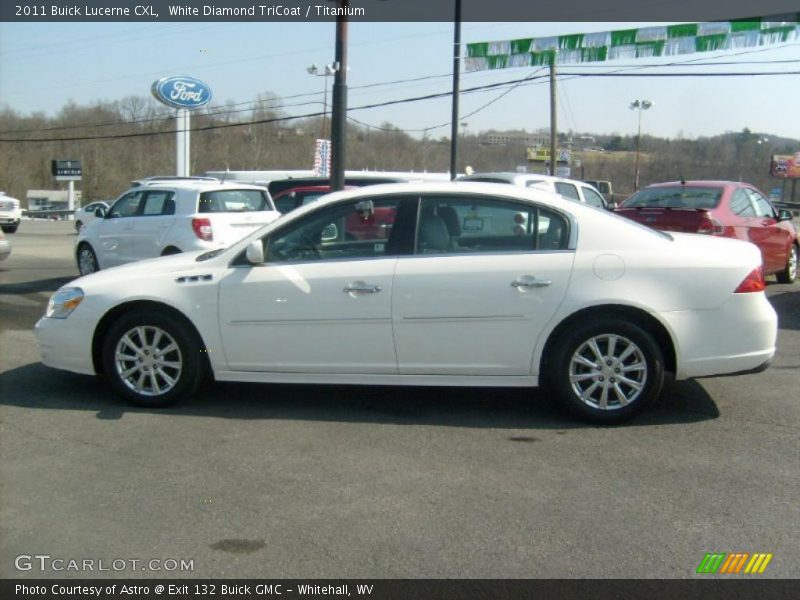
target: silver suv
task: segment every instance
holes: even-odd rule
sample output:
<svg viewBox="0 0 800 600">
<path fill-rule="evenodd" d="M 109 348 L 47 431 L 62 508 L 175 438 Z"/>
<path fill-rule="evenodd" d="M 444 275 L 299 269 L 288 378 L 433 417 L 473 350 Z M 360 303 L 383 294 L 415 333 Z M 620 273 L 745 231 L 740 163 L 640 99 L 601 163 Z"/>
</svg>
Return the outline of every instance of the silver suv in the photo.
<svg viewBox="0 0 800 600">
<path fill-rule="evenodd" d="M 134 186 L 117 199 L 107 211 L 99 207 L 95 214 L 97 218 L 81 229 L 76 242 L 75 253 L 80 273 L 84 275 L 103 269 L 143 259 L 186 252 L 214 250 L 228 246 L 260 227 L 279 217 L 267 188 L 237 183 L 224 183 L 217 179 L 201 177 L 194 178 L 156 177 L 134 182 Z"/>
</svg>

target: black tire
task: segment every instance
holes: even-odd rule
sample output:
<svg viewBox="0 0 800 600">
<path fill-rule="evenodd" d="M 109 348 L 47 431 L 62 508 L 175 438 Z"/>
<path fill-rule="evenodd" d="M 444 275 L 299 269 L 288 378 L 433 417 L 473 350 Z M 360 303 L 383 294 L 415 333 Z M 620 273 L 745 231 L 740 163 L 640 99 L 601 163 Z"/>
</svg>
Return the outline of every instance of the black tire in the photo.
<svg viewBox="0 0 800 600">
<path fill-rule="evenodd" d="M 77 251 L 76 257 L 78 269 L 81 275 L 82 276 L 91 274 L 100 270 L 96 255 L 91 246 L 87 243 L 81 243 Z"/>
<path fill-rule="evenodd" d="M 797 272 L 798 256 L 800 253 L 798 246 L 795 242 L 790 248 L 790 251 L 784 269 L 776 274 L 776 278 L 779 283 L 788 284 L 794 283 L 797 277 Z"/>
<path fill-rule="evenodd" d="M 660 394 L 664 380 L 664 362 L 661 350 L 652 335 L 636 324 L 620 317 L 601 317 L 576 326 L 563 334 L 556 344 L 545 376 L 549 385 L 556 394 L 562 405 L 573 414 L 587 421 L 605 424 L 614 424 L 626 421 L 637 415 Z"/>
<path fill-rule="evenodd" d="M 16 224 L 3 226 L 2 227 L 2 231 L 5 233 L 15 233 L 19 227 L 19 223 Z"/>
<path fill-rule="evenodd" d="M 171 246 L 166 248 L 162 251 L 161 256 L 168 256 L 180 254 L 182 253 L 182 251 L 175 247 Z"/>
<path fill-rule="evenodd" d="M 134 404 L 152 408 L 166 407 L 181 399 L 192 395 L 204 380 L 205 364 L 202 354 L 203 345 L 194 331 L 181 319 L 159 310 L 134 308 L 120 317 L 110 329 L 103 343 L 102 356 L 105 375 L 115 390 Z"/>
</svg>

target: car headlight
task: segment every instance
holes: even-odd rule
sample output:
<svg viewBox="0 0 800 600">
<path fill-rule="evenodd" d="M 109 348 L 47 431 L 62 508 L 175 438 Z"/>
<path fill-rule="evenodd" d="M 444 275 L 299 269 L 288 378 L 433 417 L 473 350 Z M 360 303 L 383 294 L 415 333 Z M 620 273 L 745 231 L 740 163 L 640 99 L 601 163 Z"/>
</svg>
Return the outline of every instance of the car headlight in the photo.
<svg viewBox="0 0 800 600">
<path fill-rule="evenodd" d="M 68 317 L 75 308 L 80 304 L 84 297 L 84 293 L 81 288 L 73 287 L 59 289 L 49 300 L 45 317 L 51 318 L 58 318 L 62 319 Z"/>
</svg>

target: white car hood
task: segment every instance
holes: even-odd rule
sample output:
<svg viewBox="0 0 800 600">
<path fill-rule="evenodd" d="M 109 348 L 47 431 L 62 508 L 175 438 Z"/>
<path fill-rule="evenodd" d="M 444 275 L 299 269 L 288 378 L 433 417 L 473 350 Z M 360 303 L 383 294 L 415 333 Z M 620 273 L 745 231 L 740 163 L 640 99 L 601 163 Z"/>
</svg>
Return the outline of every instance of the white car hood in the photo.
<svg viewBox="0 0 800 600">
<path fill-rule="evenodd" d="M 205 251 L 196 251 L 133 262 L 107 269 L 81 277 L 69 283 L 66 287 L 76 287 L 87 288 L 111 285 L 120 282 L 124 282 L 128 284 L 132 281 L 138 279 L 146 280 L 165 274 L 185 273 L 189 274 L 199 271 L 208 270 L 210 261 L 196 261 L 197 257 L 205 253 Z"/>
</svg>

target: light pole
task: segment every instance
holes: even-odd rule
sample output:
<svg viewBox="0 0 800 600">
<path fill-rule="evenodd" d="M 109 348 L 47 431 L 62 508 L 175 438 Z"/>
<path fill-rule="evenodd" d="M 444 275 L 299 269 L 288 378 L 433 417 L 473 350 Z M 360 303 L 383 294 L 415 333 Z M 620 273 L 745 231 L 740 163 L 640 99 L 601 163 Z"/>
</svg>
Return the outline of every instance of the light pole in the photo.
<svg viewBox="0 0 800 600">
<path fill-rule="evenodd" d="M 638 127 L 637 136 L 635 142 L 635 170 L 634 191 L 639 190 L 639 181 L 640 177 L 639 160 L 641 129 L 642 111 L 647 110 L 654 106 L 654 102 L 647 100 L 635 100 L 628 105 L 631 110 L 638 110 Z"/>
<path fill-rule="evenodd" d="M 321 70 L 316 64 L 313 64 L 306 69 L 309 74 L 320 77 L 325 77 L 324 96 L 324 100 L 323 102 L 324 106 L 321 139 L 327 139 L 326 136 L 327 102 L 328 77 L 335 75 L 336 71 L 334 64 L 326 64 Z"/>
</svg>

